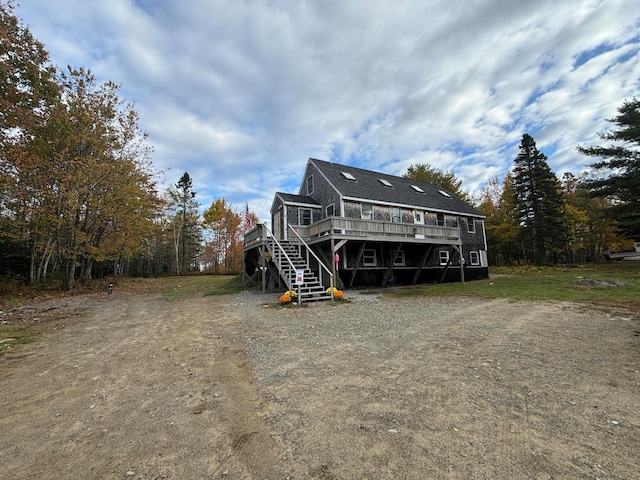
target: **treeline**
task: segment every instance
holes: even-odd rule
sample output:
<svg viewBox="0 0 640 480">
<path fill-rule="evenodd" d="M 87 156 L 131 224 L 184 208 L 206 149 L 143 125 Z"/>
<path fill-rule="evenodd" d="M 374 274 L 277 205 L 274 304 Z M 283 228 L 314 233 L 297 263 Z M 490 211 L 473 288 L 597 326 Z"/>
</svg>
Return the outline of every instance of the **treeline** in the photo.
<svg viewBox="0 0 640 480">
<path fill-rule="evenodd" d="M 52 65 L 45 47 L 16 19 L 11 2 L 0 4 L 0 275 L 33 283 L 52 278 L 60 279 L 62 289 L 70 290 L 78 280 L 84 284 L 92 278 L 113 275 L 150 276 L 196 272 L 235 273 L 241 270 L 244 214 L 236 213 L 224 199 L 217 199 L 201 214 L 189 173 L 185 173 L 175 185 L 160 193 L 145 132 L 140 131 L 136 109 L 119 98 L 119 86 L 109 82 L 99 85 L 89 70 L 69 68 L 63 71 Z M 452 172 L 442 172 L 427 165 L 414 165 L 406 172 L 408 177 L 439 184 L 471 202 L 485 214 L 489 259 L 492 265 L 600 261 L 604 252 L 633 248 L 632 240 L 640 241 L 640 101 L 624 101 L 612 123 L 612 130 L 600 134 L 605 146 L 577 147 L 579 153 L 595 159 L 588 173 L 557 178 L 531 136 L 524 135 L 512 170 L 502 179 L 493 178 L 475 200 Z"/>
<path fill-rule="evenodd" d="M 565 173 L 560 180 L 548 165 L 546 156 L 537 149 L 534 139 L 527 134 L 523 135 L 513 169 L 502 179 L 493 178 L 482 191 L 475 206 L 486 215 L 486 230 L 490 264 L 494 265 L 568 263 L 602 261 L 606 251 L 618 251 L 633 250 L 635 240 L 640 242 L 640 115 L 640 101 L 634 99 L 619 106 L 617 116 L 609 120 L 613 125 L 611 130 L 598 134 L 607 144 L 603 146 L 577 147 L 578 153 L 598 160 L 590 164 L 591 169 L 579 175 Z"/>
<path fill-rule="evenodd" d="M 233 212 L 224 200 L 216 200 L 201 219 L 189 175 L 185 173 L 177 184 L 164 192 L 158 192 L 157 175 L 151 164 L 152 149 L 147 143 L 147 134 L 139 129 L 138 115 L 133 106 L 119 98 L 119 86 L 110 82 L 98 84 L 90 70 L 69 68 L 63 71 L 52 65 L 44 47 L 16 17 L 11 2 L 0 4 L 0 274 L 34 283 L 50 278 L 58 278 L 63 289 L 70 290 L 78 280 L 85 283 L 95 276 L 116 275 L 148 276 L 206 270 L 218 273 L 240 271 L 241 251 L 239 232 L 240 215 Z"/>
<path fill-rule="evenodd" d="M 405 177 L 441 185 L 478 208 L 486 217 L 485 223 L 490 265 L 534 264 L 539 265 L 554 263 L 594 262 L 604 260 L 604 252 L 632 250 L 636 241 L 640 241 L 640 100 L 623 101 L 615 118 L 608 120 L 613 125 L 609 131 L 600 133 L 599 137 L 607 143 L 602 146 L 576 147 L 579 154 L 597 159 L 587 172 L 577 175 L 566 172 L 560 180 L 549 166 L 545 155 L 537 149 L 534 139 L 528 134 L 523 135 L 513 167 L 502 180 L 494 176 L 475 199 L 464 187 L 452 170 L 445 172 L 424 164 L 411 165 Z"/>
</svg>

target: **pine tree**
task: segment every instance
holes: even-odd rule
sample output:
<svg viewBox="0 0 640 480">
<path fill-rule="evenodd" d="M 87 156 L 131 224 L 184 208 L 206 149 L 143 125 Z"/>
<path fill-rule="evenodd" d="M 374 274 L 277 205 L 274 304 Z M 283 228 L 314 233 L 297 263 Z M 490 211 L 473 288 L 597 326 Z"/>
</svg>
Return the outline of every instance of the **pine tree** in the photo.
<svg viewBox="0 0 640 480">
<path fill-rule="evenodd" d="M 199 204 L 195 199 L 196 193 L 193 189 L 193 183 L 189 174 L 185 172 L 174 187 L 168 190 L 169 204 L 172 214 L 173 238 L 175 260 L 174 265 L 175 273 L 179 274 L 187 271 L 199 269 L 199 256 L 201 248 L 202 234 L 198 212 Z"/>
<path fill-rule="evenodd" d="M 514 162 L 514 188 L 515 206 L 520 227 L 521 237 L 524 252 L 534 263 L 540 265 L 546 263 L 552 255 L 553 262 L 557 261 L 557 254 L 563 249 L 566 230 L 563 219 L 564 215 L 564 200 L 559 181 L 548 165 L 546 156 L 537 149 L 534 139 L 530 135 L 524 134 L 520 146 L 520 152 Z"/>
<path fill-rule="evenodd" d="M 621 230 L 634 239 L 640 239 L 640 100 L 634 98 L 630 101 L 625 101 L 618 109 L 618 115 L 612 119 L 608 119 L 615 127 L 608 131 L 599 133 L 599 137 L 604 141 L 613 143 L 607 146 L 577 147 L 578 152 L 584 155 L 602 159 L 590 165 L 597 177 L 585 182 L 584 185 L 594 197 L 603 197 L 610 200 L 612 204 L 608 211 L 611 217 L 616 219 Z"/>
</svg>

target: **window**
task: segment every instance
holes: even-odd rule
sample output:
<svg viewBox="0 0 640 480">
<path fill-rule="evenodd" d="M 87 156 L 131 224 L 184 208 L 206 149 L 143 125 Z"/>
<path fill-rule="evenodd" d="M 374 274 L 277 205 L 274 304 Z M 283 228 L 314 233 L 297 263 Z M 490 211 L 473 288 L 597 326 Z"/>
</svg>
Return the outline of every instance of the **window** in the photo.
<svg viewBox="0 0 640 480">
<path fill-rule="evenodd" d="M 418 186 L 414 185 L 411 185 L 411 189 L 412 187 L 416 192 L 423 193 L 424 193 L 424 190 Z"/>
<path fill-rule="evenodd" d="M 332 204 L 326 207 L 326 216 L 327 218 L 333 216 L 334 216 L 334 204 Z"/>
<path fill-rule="evenodd" d="M 470 257 L 470 261 L 471 265 L 480 265 L 479 253 L 476 251 L 471 251 L 470 253 L 469 251 Z"/>
<path fill-rule="evenodd" d="M 401 217 L 400 208 L 396 207 L 392 207 L 391 210 L 391 222 L 396 223 L 400 223 L 401 219 Z"/>
<path fill-rule="evenodd" d="M 476 231 L 475 226 L 475 222 L 473 218 L 469 217 L 467 219 L 467 232 L 470 233 L 475 233 Z"/>
<path fill-rule="evenodd" d="M 394 261 L 393 265 L 396 266 L 404 266 L 405 264 L 405 259 L 404 250 L 400 250 L 397 255 Z"/>
<path fill-rule="evenodd" d="M 344 171 L 340 173 L 348 180 L 355 181 L 356 179 L 351 173 L 345 172 Z"/>
<path fill-rule="evenodd" d="M 384 179 L 379 179 L 379 180 L 383 185 L 387 187 L 391 187 L 393 186 L 388 180 Z"/>
<path fill-rule="evenodd" d="M 311 209 L 301 208 L 299 211 L 299 225 L 309 225 L 311 224 L 312 214 Z"/>
<path fill-rule="evenodd" d="M 311 195 L 313 193 L 314 189 L 314 184 L 313 177 L 312 175 L 307 178 L 307 195 Z"/>
<path fill-rule="evenodd" d="M 362 261 L 364 266 L 376 266 L 377 264 L 377 260 L 376 251 L 373 249 L 365 249 L 363 253 Z"/>
<path fill-rule="evenodd" d="M 448 263 L 449 259 L 449 251 L 445 250 L 440 250 L 439 253 L 439 259 L 440 265 L 445 265 Z"/>
<path fill-rule="evenodd" d="M 362 204 L 362 209 L 361 218 L 370 220 L 373 219 L 373 211 L 372 204 Z"/>
<path fill-rule="evenodd" d="M 437 219 L 437 226 L 445 226 L 445 215 L 441 213 L 437 213 L 436 215 Z"/>
<path fill-rule="evenodd" d="M 450 198 L 451 198 L 451 195 L 447 192 L 443 190 L 439 190 L 439 193 L 444 196 Z"/>
</svg>

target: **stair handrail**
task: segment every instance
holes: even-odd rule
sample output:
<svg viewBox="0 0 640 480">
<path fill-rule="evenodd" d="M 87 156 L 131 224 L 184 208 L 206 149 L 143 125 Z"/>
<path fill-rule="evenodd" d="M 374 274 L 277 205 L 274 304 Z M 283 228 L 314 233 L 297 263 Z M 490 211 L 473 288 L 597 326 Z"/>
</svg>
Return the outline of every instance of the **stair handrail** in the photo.
<svg viewBox="0 0 640 480">
<path fill-rule="evenodd" d="M 330 280 L 330 291 L 333 298 L 334 284 L 334 277 L 332 273 L 324 264 L 297 232 L 290 224 L 288 226 L 298 238 L 306 248 L 308 252 L 310 252 L 317 261 L 320 266 L 328 273 Z"/>
<path fill-rule="evenodd" d="M 284 256 L 294 272 L 296 268 L 293 262 L 289 257 L 286 252 L 277 240 L 272 234 L 268 228 L 268 227 L 264 226 L 267 232 L 267 244 L 269 241 L 275 242 L 279 250 Z M 291 279 L 289 278 L 282 277 L 285 281 L 289 290 L 293 287 L 290 283 Z M 282 270 L 281 265 L 278 266 L 279 271 Z"/>
</svg>

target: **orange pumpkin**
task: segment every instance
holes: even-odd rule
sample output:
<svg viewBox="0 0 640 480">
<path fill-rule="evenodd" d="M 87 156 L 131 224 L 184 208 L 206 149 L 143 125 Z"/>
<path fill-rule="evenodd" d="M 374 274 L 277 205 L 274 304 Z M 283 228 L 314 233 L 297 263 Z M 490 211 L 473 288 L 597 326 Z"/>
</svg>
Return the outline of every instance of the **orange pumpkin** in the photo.
<svg viewBox="0 0 640 480">
<path fill-rule="evenodd" d="M 339 300 L 344 299 L 344 295 L 342 291 L 338 290 L 337 290 L 333 293 L 334 299 Z"/>
<path fill-rule="evenodd" d="M 279 297 L 279 302 L 282 304 L 288 303 L 292 300 L 290 296 L 286 294 L 284 294 Z"/>
</svg>

